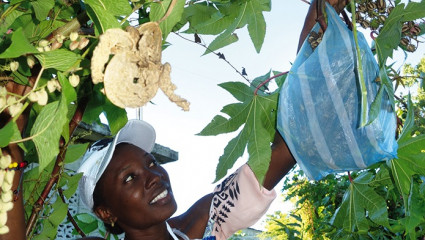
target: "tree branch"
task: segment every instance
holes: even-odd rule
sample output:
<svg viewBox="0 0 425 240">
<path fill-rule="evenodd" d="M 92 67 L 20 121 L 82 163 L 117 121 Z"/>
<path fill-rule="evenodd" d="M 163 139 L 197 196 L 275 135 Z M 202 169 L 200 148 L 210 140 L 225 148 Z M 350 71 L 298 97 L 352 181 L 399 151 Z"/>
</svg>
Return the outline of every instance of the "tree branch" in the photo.
<svg viewBox="0 0 425 240">
<path fill-rule="evenodd" d="M 72 224 L 77 231 L 82 237 L 86 237 L 85 233 L 84 233 L 78 225 L 73 217 L 69 211 L 68 209 L 67 213 L 67 217 L 68 219 Z M 65 198 L 63 194 L 63 192 L 62 188 L 59 188 L 58 191 L 61 198 L 64 203 L 67 204 Z"/>
<path fill-rule="evenodd" d="M 39 213 L 43 207 L 45 200 L 53 187 L 57 182 L 60 175 L 64 159 L 65 153 L 66 155 L 67 145 L 62 145 L 60 148 L 60 152 L 57 157 L 54 167 L 51 174 L 51 178 L 49 180 L 46 184 L 38 200 L 34 204 L 34 208 L 33 206 L 32 212 L 28 220 L 25 233 L 27 237 L 30 235 L 34 228 L 38 218 Z M 80 122 L 82 118 L 85 108 L 87 104 L 87 99 L 83 99 L 79 102 L 75 113 L 69 124 L 69 132 L 73 133 L 76 128 Z M 72 134 L 70 135 L 72 138 Z"/>
</svg>

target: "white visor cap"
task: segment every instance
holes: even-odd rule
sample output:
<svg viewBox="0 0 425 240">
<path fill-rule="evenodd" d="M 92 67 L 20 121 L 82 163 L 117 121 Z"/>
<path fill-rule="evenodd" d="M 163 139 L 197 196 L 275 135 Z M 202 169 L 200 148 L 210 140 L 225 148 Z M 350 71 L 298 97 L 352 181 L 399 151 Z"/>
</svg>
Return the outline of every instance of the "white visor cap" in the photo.
<svg viewBox="0 0 425 240">
<path fill-rule="evenodd" d="M 148 123 L 142 120 L 129 120 L 125 126 L 120 130 L 114 138 L 104 139 L 94 142 L 83 157 L 82 164 L 78 170 L 78 173 L 82 172 L 83 174 L 82 178 L 80 179 L 78 188 L 80 196 L 83 202 L 89 209 L 93 209 L 93 193 L 96 185 L 109 163 L 113 155 L 116 145 L 120 143 L 129 143 L 138 147 L 149 153 L 151 152 L 155 144 L 156 134 L 154 128 Z"/>
</svg>

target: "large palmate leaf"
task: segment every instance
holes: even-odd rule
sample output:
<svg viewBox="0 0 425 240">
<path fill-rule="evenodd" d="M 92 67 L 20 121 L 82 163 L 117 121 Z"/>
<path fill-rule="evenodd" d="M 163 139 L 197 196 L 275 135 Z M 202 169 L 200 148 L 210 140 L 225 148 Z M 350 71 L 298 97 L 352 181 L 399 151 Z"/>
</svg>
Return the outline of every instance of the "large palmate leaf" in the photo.
<svg viewBox="0 0 425 240">
<path fill-rule="evenodd" d="M 253 42 L 257 52 L 260 52 L 265 36 L 266 26 L 263 14 L 264 11 L 270 11 L 271 7 L 271 3 L 270 0 L 245 0 L 243 1 L 227 2 L 222 4 L 218 3 L 215 8 L 207 5 L 189 6 L 189 10 L 185 10 L 184 16 L 187 16 L 190 26 L 186 32 L 190 33 L 207 34 L 221 34 L 211 42 L 204 54 L 206 54 L 235 42 L 238 40 L 235 30 L 248 25 L 248 31 Z M 196 12 L 199 8 L 202 12 Z"/>
<path fill-rule="evenodd" d="M 392 56 L 393 50 L 399 45 L 401 37 L 401 33 L 402 23 L 407 21 L 411 21 L 416 19 L 425 18 L 425 1 L 421 1 L 420 3 L 416 2 L 410 2 L 406 5 L 403 3 L 398 4 L 392 11 L 385 23 L 376 40 L 376 48 L 378 56 L 379 66 L 384 66 L 387 58 Z"/>
<path fill-rule="evenodd" d="M 258 54 L 260 52 L 262 45 L 264 41 L 266 30 L 266 25 L 265 20 L 263 15 L 263 11 L 271 11 L 271 4 L 270 0 L 252 0 L 247 2 L 248 6 L 247 7 L 247 12 L 245 20 L 248 26 L 248 30 L 249 34 Z"/>
<path fill-rule="evenodd" d="M 215 35 L 219 34 L 225 30 L 233 21 L 237 17 L 237 12 L 229 12 L 227 15 L 225 11 L 227 9 L 221 5 L 216 8 L 212 7 L 211 5 L 204 2 L 200 2 L 202 3 L 192 4 L 185 8 L 183 13 L 181 25 L 183 25 L 187 22 L 189 22 L 189 28 L 184 33 L 193 33 L 211 35 Z"/>
<path fill-rule="evenodd" d="M 67 122 L 67 111 L 68 111 L 66 102 L 65 97 L 61 97 L 60 101 L 57 101 L 50 103 L 43 108 L 37 118 L 31 130 L 31 134 L 38 153 L 39 159 L 39 173 L 56 157 L 59 152 L 59 139 L 65 123 Z"/>
<path fill-rule="evenodd" d="M 198 134 L 205 136 L 232 132 L 237 130 L 242 126 L 241 130 L 237 136 L 231 140 L 225 148 L 223 154 L 220 158 L 216 171 L 216 181 L 222 178 L 233 165 L 238 158 L 242 156 L 246 148 L 248 149 L 249 157 L 248 163 L 252 169 L 259 181 L 262 182 L 270 161 L 271 152 L 270 143 L 274 137 L 275 129 L 275 113 L 273 112 L 277 107 L 277 100 L 278 96 L 277 92 L 270 95 L 260 94 L 254 96 L 254 89 L 240 82 L 228 82 L 219 85 L 234 96 L 240 102 L 227 105 L 220 111 L 229 117 L 227 118 L 220 115 L 215 116 L 212 121 Z"/>
<path fill-rule="evenodd" d="M 374 191 L 375 190 L 367 185 L 373 179 L 373 175 L 369 172 L 365 172 L 352 182 L 344 195 L 342 203 L 340 207 L 336 211 L 331 222 L 335 226 L 343 228 L 346 232 L 352 232 L 367 233 L 368 230 L 371 223 L 368 221 L 371 221 L 382 226 L 389 227 L 387 206 L 384 198 Z"/>
<path fill-rule="evenodd" d="M 423 135 L 412 137 L 412 131 L 414 127 L 414 121 L 413 104 L 409 94 L 408 99 L 408 110 L 407 115 L 402 132 L 398 140 L 398 159 L 394 159 L 390 161 L 392 174 L 396 185 L 401 194 L 403 195 L 406 206 L 407 204 L 407 198 L 410 193 L 411 183 L 411 177 L 415 174 L 425 175 L 425 135 Z"/>
</svg>

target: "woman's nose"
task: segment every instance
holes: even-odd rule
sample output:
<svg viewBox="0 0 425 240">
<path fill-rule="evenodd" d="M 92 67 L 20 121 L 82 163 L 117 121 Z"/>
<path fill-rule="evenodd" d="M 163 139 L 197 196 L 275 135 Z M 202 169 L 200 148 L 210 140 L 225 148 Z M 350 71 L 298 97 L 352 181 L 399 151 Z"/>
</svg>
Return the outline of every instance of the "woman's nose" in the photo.
<svg viewBox="0 0 425 240">
<path fill-rule="evenodd" d="M 145 185 L 146 185 L 146 189 L 149 189 L 153 187 L 160 182 L 162 175 L 160 172 L 156 171 L 149 170 Z"/>
</svg>

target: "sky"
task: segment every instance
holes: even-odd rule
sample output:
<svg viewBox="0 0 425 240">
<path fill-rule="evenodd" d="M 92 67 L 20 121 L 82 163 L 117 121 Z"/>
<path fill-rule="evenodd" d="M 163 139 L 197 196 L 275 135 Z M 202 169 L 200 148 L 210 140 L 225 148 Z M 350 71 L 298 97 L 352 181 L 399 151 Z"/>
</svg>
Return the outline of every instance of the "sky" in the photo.
<svg viewBox="0 0 425 240">
<path fill-rule="evenodd" d="M 226 63 L 213 54 L 201 56 L 206 49 L 171 33 L 167 40 L 172 45 L 164 51 L 162 61 L 170 63 L 172 67 L 171 80 L 178 87 L 176 93 L 191 103 L 189 112 L 185 112 L 173 103 L 159 90 L 158 94 L 152 99 L 153 104 L 149 104 L 143 107 L 143 119 L 153 125 L 157 134 L 157 143 L 179 152 L 179 160 L 173 163 L 163 165 L 170 175 L 173 190 L 178 206 L 177 215 L 185 212 L 194 202 L 214 189 L 215 170 L 218 160 L 227 144 L 237 133 L 208 137 L 196 136 L 220 111 L 223 106 L 237 101 L 227 92 L 216 84 L 229 81 L 247 82 Z M 260 54 L 257 54 L 249 36 L 246 28 L 236 30 L 239 41 L 218 51 L 223 53 L 228 61 L 241 71 L 244 66 L 250 80 L 262 75 L 271 70 L 288 71 L 295 58 L 299 35 L 303 24 L 305 15 L 309 6 L 300 0 L 272 0 L 272 11 L 264 14 L 267 23 L 266 36 Z M 291 203 L 283 203 L 283 199 L 280 195 L 272 205 L 267 214 L 272 214 L 275 210 L 285 211 L 291 208 Z M 413 58 L 407 60 L 413 62 L 418 61 L 425 51 L 422 45 Z M 235 165 L 230 173 L 246 162 L 248 158 L 245 154 Z M 263 229 L 265 217 L 253 226 L 258 229 Z M 128 110 L 129 118 L 136 118 L 135 110 Z M 279 195 L 282 188 L 282 182 L 275 188 Z M 207 43 L 211 42 L 212 38 L 203 38 Z M 193 39 L 193 35 L 182 34 L 188 38 Z M 403 58 L 403 54 L 398 54 L 395 58 Z"/>
</svg>

